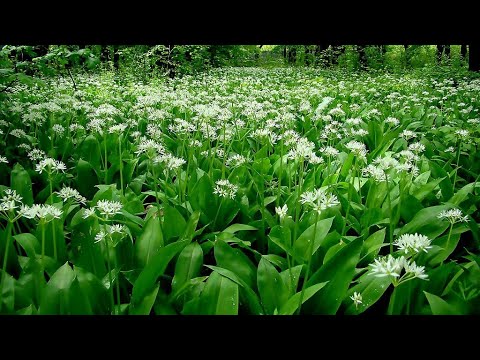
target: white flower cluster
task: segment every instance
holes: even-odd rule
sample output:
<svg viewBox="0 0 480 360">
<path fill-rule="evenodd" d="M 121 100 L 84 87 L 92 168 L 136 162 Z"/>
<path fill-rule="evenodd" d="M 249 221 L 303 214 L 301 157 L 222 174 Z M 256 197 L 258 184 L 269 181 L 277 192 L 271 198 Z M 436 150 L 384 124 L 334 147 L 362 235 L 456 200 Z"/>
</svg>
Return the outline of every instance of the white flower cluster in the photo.
<svg viewBox="0 0 480 360">
<path fill-rule="evenodd" d="M 111 236 L 117 234 L 123 236 L 126 234 L 124 225 L 116 224 L 114 224 L 108 228 L 107 233 L 103 230 L 96 234 L 94 243 L 97 243 L 104 240 L 107 236 Z"/>
<path fill-rule="evenodd" d="M 8 164 L 8 160 L 5 156 L 1 156 L 0 154 L 0 163 L 3 163 Z"/>
<path fill-rule="evenodd" d="M 44 171 L 50 174 L 54 172 L 58 172 L 60 171 L 64 172 L 67 169 L 65 164 L 62 161 L 56 160 L 52 158 L 46 158 L 42 160 L 37 164 L 36 165 L 36 171 L 41 174 Z"/>
<path fill-rule="evenodd" d="M 421 251 L 427 252 L 431 247 L 431 240 L 427 236 L 416 233 L 414 234 L 405 234 L 400 236 L 393 244 L 406 253 L 404 254 L 409 254 L 417 253 Z"/>
<path fill-rule="evenodd" d="M 360 159 L 366 161 L 366 156 L 368 152 L 365 145 L 363 143 L 353 140 L 344 145 L 346 146 L 345 147 L 353 153 Z"/>
<path fill-rule="evenodd" d="M 158 163 L 165 164 L 165 167 L 169 170 L 174 170 L 179 168 L 184 164 L 187 162 L 184 159 L 180 158 L 168 153 L 169 154 L 160 155 L 156 157 L 153 159 L 154 163 Z"/>
<path fill-rule="evenodd" d="M 375 259 L 374 263 L 370 264 L 371 268 L 371 274 L 377 277 L 390 277 L 396 287 L 402 282 L 416 278 L 425 280 L 429 277 L 425 272 L 425 267 L 416 265 L 414 261 L 409 261 L 403 256 L 396 258 L 389 254 L 388 256 Z"/>
<path fill-rule="evenodd" d="M 8 217 L 7 213 L 17 208 L 22 205 L 22 197 L 14 190 L 8 188 L 4 191 L 4 195 L 0 201 L 0 212 L 4 212 L 6 217 Z"/>
<path fill-rule="evenodd" d="M 280 219 L 282 219 L 286 217 L 288 213 L 288 208 L 287 204 L 286 204 L 281 207 L 275 207 L 275 211 L 278 216 L 279 214 Z"/>
<path fill-rule="evenodd" d="M 457 209 L 450 209 L 448 210 L 444 210 L 439 213 L 437 217 L 442 220 L 447 220 L 452 224 L 454 224 L 460 222 L 468 222 L 469 220 L 468 216 L 463 216 L 461 210 Z"/>
<path fill-rule="evenodd" d="M 25 205 L 20 208 L 20 214 L 24 217 L 31 219 L 36 219 L 41 221 L 45 223 L 52 221 L 54 219 L 60 219 L 63 213 L 63 211 L 52 205 L 46 204 L 35 204 L 30 207 Z"/>
<path fill-rule="evenodd" d="M 221 197 L 233 199 L 234 199 L 238 190 L 238 186 L 231 183 L 227 180 L 223 179 L 221 180 L 216 181 L 216 185 L 213 193 Z"/>
<path fill-rule="evenodd" d="M 248 159 L 242 155 L 238 154 L 233 154 L 229 156 L 229 157 L 226 161 L 226 165 L 230 167 L 237 167 L 249 161 L 248 160 Z"/>
<path fill-rule="evenodd" d="M 103 200 L 99 200 L 95 206 L 91 208 L 86 210 L 83 216 L 84 219 L 88 218 L 88 217 L 96 215 L 96 210 L 98 210 L 101 215 L 107 218 L 107 219 L 116 215 L 117 214 L 121 214 L 122 207 L 123 207 L 121 203 L 117 201 Z"/>
<path fill-rule="evenodd" d="M 336 196 L 332 194 L 326 192 L 326 190 L 322 188 L 318 188 L 320 189 L 315 189 L 311 191 L 304 192 L 301 196 L 300 203 L 308 206 L 312 208 L 312 209 L 320 214 L 323 211 L 331 207 L 335 206 L 339 204 L 339 202 Z"/>
<path fill-rule="evenodd" d="M 55 192 L 64 200 L 62 201 L 66 202 L 70 199 L 72 199 L 76 202 L 85 205 L 86 201 L 86 198 L 81 195 L 80 194 L 77 190 L 70 187 L 63 187 L 59 192 Z"/>
</svg>

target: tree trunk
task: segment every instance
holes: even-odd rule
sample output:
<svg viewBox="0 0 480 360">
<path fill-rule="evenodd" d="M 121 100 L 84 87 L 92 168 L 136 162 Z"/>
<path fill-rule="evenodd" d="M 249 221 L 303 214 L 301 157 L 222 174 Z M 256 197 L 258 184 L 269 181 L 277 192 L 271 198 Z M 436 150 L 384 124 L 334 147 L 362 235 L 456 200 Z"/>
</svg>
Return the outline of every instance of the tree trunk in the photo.
<svg viewBox="0 0 480 360">
<path fill-rule="evenodd" d="M 117 71 L 119 67 L 119 55 L 118 53 L 119 47 L 118 45 L 114 45 L 113 48 L 113 53 L 114 51 L 113 58 L 114 67 Z"/>
<path fill-rule="evenodd" d="M 479 42 L 474 44 L 470 44 L 469 47 L 469 70 L 472 71 L 480 71 L 480 46 Z"/>
<path fill-rule="evenodd" d="M 445 54 L 448 60 L 449 58 L 450 60 L 450 49 L 451 51 L 450 45 L 445 45 Z"/>
<path fill-rule="evenodd" d="M 357 48 L 359 55 L 359 61 L 360 69 L 362 70 L 366 70 L 368 66 L 367 64 L 367 60 L 365 50 L 365 46 L 363 45 L 358 45 Z"/>
<path fill-rule="evenodd" d="M 460 51 L 461 58 L 463 61 L 466 57 L 467 53 L 467 45 L 461 45 L 461 53 Z"/>
<path fill-rule="evenodd" d="M 437 45 L 437 53 L 436 51 L 437 61 L 439 63 L 441 63 L 442 56 L 444 49 L 444 45 Z"/>
</svg>

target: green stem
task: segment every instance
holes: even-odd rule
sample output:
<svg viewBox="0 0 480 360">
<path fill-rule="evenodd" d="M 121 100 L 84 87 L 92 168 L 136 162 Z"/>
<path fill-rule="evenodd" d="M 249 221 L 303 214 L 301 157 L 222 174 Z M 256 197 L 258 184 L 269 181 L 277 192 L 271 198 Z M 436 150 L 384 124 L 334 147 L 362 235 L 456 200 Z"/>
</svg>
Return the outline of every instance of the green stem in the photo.
<svg viewBox="0 0 480 360">
<path fill-rule="evenodd" d="M 392 214 L 391 201 L 390 189 L 387 175 L 384 170 L 384 172 L 387 188 L 387 196 L 389 211 L 389 236 L 390 250 L 390 254 L 393 254 L 393 230 L 392 226 L 393 224 Z"/>
<path fill-rule="evenodd" d="M 343 238 L 346 234 L 346 229 L 348 218 L 350 213 L 351 203 L 351 191 L 350 182 L 348 182 L 347 201 L 347 207 L 346 212 L 345 221 L 342 228 L 342 236 Z M 352 176 L 352 187 L 354 187 L 355 171 L 355 168 L 354 168 Z"/>
<path fill-rule="evenodd" d="M 2 300 L 3 294 L 3 289 L 5 280 L 7 264 L 8 260 L 9 249 L 11 241 L 11 233 L 13 225 L 13 223 L 9 220 L 7 225 L 6 232 L 6 243 L 3 262 L 2 269 L 1 285 L 0 290 L 0 311 L 1 309 L 3 304 Z"/>
<path fill-rule="evenodd" d="M 215 228 L 217 219 L 221 208 L 223 203 L 224 198 L 222 196 L 222 198 L 218 207 L 214 220 L 212 228 L 213 231 Z"/>
<path fill-rule="evenodd" d="M 453 228 L 453 223 L 451 223 L 450 226 L 446 244 L 445 251 L 448 251 L 450 240 Z"/>
<path fill-rule="evenodd" d="M 115 247 L 114 250 L 114 261 L 115 267 L 118 271 L 116 282 L 116 288 L 117 304 L 116 313 L 119 314 L 120 314 L 120 307 L 121 303 L 120 292 L 120 278 L 119 280 L 120 270 L 118 264 L 117 253 Z"/>
<path fill-rule="evenodd" d="M 460 144 L 459 142 L 457 146 L 456 163 L 456 167 L 454 175 L 453 187 L 453 191 L 455 191 L 455 187 L 457 178 L 458 169 L 459 165 L 460 149 Z"/>
<path fill-rule="evenodd" d="M 293 238 L 293 242 L 295 242 L 297 238 L 296 237 L 297 235 L 298 223 L 300 212 L 300 197 L 302 189 L 303 183 L 303 169 L 304 165 L 303 162 L 303 158 L 300 158 L 299 165 L 299 178 L 298 183 L 297 194 L 295 210 L 295 222 Z"/>
<path fill-rule="evenodd" d="M 108 177 L 107 179 L 108 171 L 108 165 L 107 148 L 107 139 L 106 132 L 104 132 L 104 143 L 105 161 L 105 166 L 104 168 L 105 172 L 104 179 L 104 183 L 107 184 Z"/>
<path fill-rule="evenodd" d="M 120 190 L 123 197 L 124 192 L 123 179 L 123 167 L 122 154 L 121 141 L 121 137 L 120 135 L 118 139 L 119 151 L 119 161 L 120 179 Z"/>
<path fill-rule="evenodd" d="M 42 276 L 45 269 L 44 263 L 45 247 L 45 228 L 46 224 L 42 222 L 41 225 L 42 230 L 41 239 L 41 256 L 42 272 Z"/>
<path fill-rule="evenodd" d="M 308 256 L 307 261 L 307 268 L 306 273 L 303 284 L 302 283 L 302 288 L 300 296 L 299 303 L 297 311 L 297 315 L 299 315 L 301 310 L 304 294 L 309 277 L 311 268 L 311 262 L 313 255 L 313 249 L 316 236 L 317 226 L 319 215 L 318 211 L 316 211 L 314 228 L 313 237 L 310 242 L 307 255 Z"/>
<path fill-rule="evenodd" d="M 107 235 L 107 227 L 105 223 L 104 226 L 105 238 L 105 242 L 107 257 L 107 267 L 109 283 L 110 284 L 109 289 L 110 300 L 111 304 L 111 308 L 115 315 L 116 312 L 115 307 L 113 288 L 112 278 L 110 261 L 110 257 L 109 244 L 108 246 L 109 239 Z"/>
</svg>

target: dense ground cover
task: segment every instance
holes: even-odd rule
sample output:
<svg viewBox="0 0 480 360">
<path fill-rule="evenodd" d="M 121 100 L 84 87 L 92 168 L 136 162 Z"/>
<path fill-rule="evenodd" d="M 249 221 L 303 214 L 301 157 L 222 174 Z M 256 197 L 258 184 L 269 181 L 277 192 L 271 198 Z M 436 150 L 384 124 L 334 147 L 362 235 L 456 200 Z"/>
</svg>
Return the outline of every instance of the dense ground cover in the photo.
<svg viewBox="0 0 480 360">
<path fill-rule="evenodd" d="M 140 83 L 110 74 L 75 76 L 75 91 L 69 78 L 46 79 L 44 85 L 16 85 L 0 105 L 0 251 L 1 266 L 0 313 L 33 314 L 358 314 L 364 312 L 386 314 L 478 314 L 480 295 L 479 183 L 480 81 L 458 70 L 424 69 L 401 74 L 348 72 L 292 68 L 273 69 L 225 68 L 194 76 Z"/>
</svg>

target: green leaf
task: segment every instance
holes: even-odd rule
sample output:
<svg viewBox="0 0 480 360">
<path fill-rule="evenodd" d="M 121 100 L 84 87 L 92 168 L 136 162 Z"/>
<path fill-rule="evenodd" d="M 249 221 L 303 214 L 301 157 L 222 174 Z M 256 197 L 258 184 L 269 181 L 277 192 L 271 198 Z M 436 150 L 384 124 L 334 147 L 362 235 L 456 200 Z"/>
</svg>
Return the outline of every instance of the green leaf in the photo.
<svg viewBox="0 0 480 360">
<path fill-rule="evenodd" d="M 164 245 L 163 237 L 160 222 L 160 218 L 153 216 L 146 222 L 142 233 L 135 243 L 135 254 L 137 262 L 140 267 L 144 267 L 148 265 L 153 257 L 157 254 Z"/>
<path fill-rule="evenodd" d="M 301 295 L 301 291 L 294 295 L 284 304 L 279 313 L 281 315 L 293 315 L 297 309 L 299 305 Z M 324 282 L 317 284 L 313 285 L 305 289 L 304 294 L 302 301 L 302 305 L 304 303 L 314 295 L 325 286 L 328 282 Z"/>
<path fill-rule="evenodd" d="M 281 276 L 270 262 L 262 258 L 259 263 L 257 276 L 257 280 L 259 292 L 266 314 L 274 314 L 275 309 L 280 310 L 288 299 L 288 288 L 284 283 Z"/>
<path fill-rule="evenodd" d="M 168 264 L 178 252 L 180 252 L 191 241 L 185 240 L 170 244 L 159 250 L 157 254 L 153 256 L 146 267 L 142 271 L 135 282 L 132 291 L 132 296 L 131 300 L 130 311 L 135 311 L 135 307 L 140 304 L 144 297 L 152 291 L 158 278 L 163 274 Z"/>
<path fill-rule="evenodd" d="M 151 292 L 146 295 L 140 303 L 129 311 L 130 316 L 131 315 L 149 315 L 154 304 L 160 287 L 156 286 Z"/>
<path fill-rule="evenodd" d="M 189 196 L 190 203 L 193 210 L 198 210 L 205 214 L 209 219 L 214 219 L 217 209 L 217 203 L 215 195 L 213 193 L 213 187 L 211 181 L 207 175 L 203 175 L 197 182 L 194 186 L 190 191 Z"/>
<path fill-rule="evenodd" d="M 315 227 L 315 224 L 312 225 L 305 230 L 294 243 L 293 250 L 295 256 L 301 259 L 306 260 L 308 257 L 308 252 L 311 245 L 310 241 L 314 241 L 312 254 L 314 254 L 318 249 L 327 235 L 332 225 L 334 217 L 330 218 L 321 220 L 317 222 L 316 230 Z"/>
<path fill-rule="evenodd" d="M 244 224 L 233 224 L 222 231 L 224 232 L 230 233 L 234 234 L 239 231 L 253 231 L 258 230 L 258 229 L 252 226 Z"/>
<path fill-rule="evenodd" d="M 200 218 L 200 213 L 199 211 L 195 211 L 190 217 L 186 225 L 185 231 L 182 235 L 179 240 L 187 240 L 190 242 L 195 236 L 195 232 L 198 222 Z"/>
<path fill-rule="evenodd" d="M 389 277 L 376 277 L 368 272 L 359 278 L 359 283 L 349 290 L 343 302 L 346 307 L 345 314 L 359 314 L 365 311 L 379 300 L 391 284 L 391 281 Z M 356 307 L 350 297 L 354 292 L 358 292 L 362 297 L 362 304 Z"/>
<path fill-rule="evenodd" d="M 365 240 L 362 249 L 361 253 L 362 261 L 369 263 L 375 258 L 378 253 L 380 249 L 380 245 L 384 243 L 386 232 L 386 228 L 382 228 L 371 235 Z"/>
<path fill-rule="evenodd" d="M 301 272 L 304 265 L 299 265 L 287 269 L 281 272 L 280 275 L 284 284 L 286 284 L 289 291 L 290 296 L 293 296 L 297 290 L 298 284 L 300 277 Z M 269 260 L 268 257 L 267 260 Z"/>
<path fill-rule="evenodd" d="M 468 195 L 472 193 L 476 185 L 476 183 L 471 183 L 466 185 L 456 192 L 448 201 L 448 203 L 457 206 L 461 203 L 467 199 Z"/>
<path fill-rule="evenodd" d="M 228 278 L 236 283 L 240 286 L 240 293 L 242 300 L 248 307 L 251 313 L 256 315 L 260 315 L 264 313 L 258 297 L 256 293 L 240 278 L 236 274 L 231 271 L 217 266 L 205 265 L 208 268 L 215 271 Z"/>
<path fill-rule="evenodd" d="M 79 159 L 76 168 L 77 176 L 76 181 L 76 185 L 79 192 L 84 196 L 88 198 L 92 198 L 96 191 L 95 187 L 98 183 L 98 178 L 93 166 L 89 162 Z"/>
<path fill-rule="evenodd" d="M 321 291 L 314 295 L 310 301 L 305 304 L 305 309 L 314 314 L 335 314 L 339 308 L 355 273 L 355 268 L 359 260 L 360 253 L 363 243 L 361 237 L 344 246 L 341 250 L 340 250 L 316 272 L 312 276 L 306 284 L 309 286 L 326 281 L 330 281 Z"/>
<path fill-rule="evenodd" d="M 28 173 L 20 164 L 16 163 L 13 168 L 11 175 L 11 189 L 15 190 L 22 198 L 22 202 L 27 205 L 32 206 L 34 201 L 32 187 L 32 182 L 30 177 Z"/>
<path fill-rule="evenodd" d="M 239 307 L 239 293 L 238 284 L 228 278 L 223 276 L 217 271 L 212 272 L 207 281 L 199 300 L 199 314 L 206 315 L 237 315 Z"/>
<path fill-rule="evenodd" d="M 451 205 L 445 204 L 447 205 L 442 205 L 425 208 L 419 211 L 413 218 L 413 219 L 404 226 L 401 229 L 398 235 L 401 235 L 409 233 L 411 234 L 416 233 L 422 234 L 428 237 L 432 240 L 443 233 L 449 226 L 448 222 L 440 220 L 437 216 L 443 210 L 451 209 Z"/>
<path fill-rule="evenodd" d="M 461 314 L 458 309 L 453 306 L 438 296 L 424 291 L 424 293 L 428 301 L 433 315 L 461 315 Z"/>
<path fill-rule="evenodd" d="M 247 285 L 253 289 L 255 288 L 256 278 L 256 267 L 251 261 L 241 250 L 233 248 L 224 241 L 216 239 L 214 250 L 214 254 L 217 265 L 233 272 L 241 278 Z"/>
<path fill-rule="evenodd" d="M 182 235 L 186 228 L 186 223 L 187 223 L 183 217 L 177 209 L 164 203 L 164 224 L 167 224 L 163 228 L 164 236 L 166 241 L 167 241 L 175 237 L 178 237 Z"/>
<path fill-rule="evenodd" d="M 203 252 L 201 247 L 197 242 L 187 245 L 181 252 L 177 260 L 175 267 L 175 272 L 174 276 L 172 280 L 172 291 L 175 292 L 179 289 L 187 282 L 200 274 L 200 270 L 203 264 Z"/>
<path fill-rule="evenodd" d="M 97 169 L 100 169 L 101 163 L 101 154 L 100 145 L 97 139 L 94 135 L 88 135 L 83 141 L 79 147 L 79 153 L 83 159 Z"/>
<path fill-rule="evenodd" d="M 37 253 L 41 252 L 40 248 L 40 244 L 36 237 L 33 235 L 29 233 L 24 233 L 13 236 L 13 237 L 17 242 L 23 248 L 29 258 L 35 258 Z"/>
</svg>

